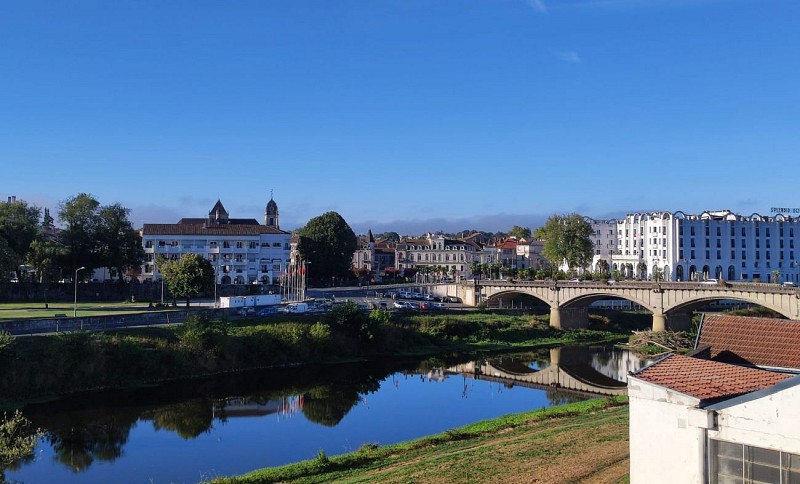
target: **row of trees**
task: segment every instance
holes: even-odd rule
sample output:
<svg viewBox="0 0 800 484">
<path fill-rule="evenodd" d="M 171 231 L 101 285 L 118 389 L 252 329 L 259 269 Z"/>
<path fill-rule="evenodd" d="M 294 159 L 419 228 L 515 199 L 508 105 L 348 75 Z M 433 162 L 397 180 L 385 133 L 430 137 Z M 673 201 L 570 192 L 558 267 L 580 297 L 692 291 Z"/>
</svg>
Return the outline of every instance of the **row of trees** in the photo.
<svg viewBox="0 0 800 484">
<path fill-rule="evenodd" d="M 27 274 L 19 269 L 21 265 L 32 266 L 39 282 L 48 282 L 71 276 L 77 268 L 84 267 L 80 277 L 87 277 L 95 268 L 111 267 L 114 277 L 120 278 L 130 269 L 140 267 L 144 254 L 139 233 L 134 230 L 129 219 L 130 210 L 117 203 L 104 206 L 90 194 L 82 193 L 59 203 L 58 220 L 64 228 L 58 230 L 48 208 L 43 210 L 24 201 L 11 201 L 0 204 L 0 266 L 4 278 L 12 272 L 16 272 L 19 279 L 24 280 Z"/>
</svg>

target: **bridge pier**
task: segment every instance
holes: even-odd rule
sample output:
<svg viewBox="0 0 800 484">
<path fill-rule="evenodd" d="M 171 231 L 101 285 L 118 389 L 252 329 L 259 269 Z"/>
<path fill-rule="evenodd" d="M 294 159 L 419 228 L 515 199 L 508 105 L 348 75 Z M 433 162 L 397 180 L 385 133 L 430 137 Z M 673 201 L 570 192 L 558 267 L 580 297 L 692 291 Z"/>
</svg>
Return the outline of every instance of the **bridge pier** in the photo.
<svg viewBox="0 0 800 484">
<path fill-rule="evenodd" d="M 551 306 L 550 315 L 550 326 L 557 329 L 574 329 L 585 328 L 589 326 L 588 307 L 571 307 L 567 308 L 561 307 L 555 307 Z"/>
<path fill-rule="evenodd" d="M 549 325 L 556 329 L 562 329 L 561 323 L 560 308 L 558 307 L 551 307 L 550 312 L 550 316 Z"/>
<path fill-rule="evenodd" d="M 662 332 L 666 330 L 666 316 L 663 314 L 653 313 L 653 318 L 652 331 L 657 332 Z"/>
</svg>

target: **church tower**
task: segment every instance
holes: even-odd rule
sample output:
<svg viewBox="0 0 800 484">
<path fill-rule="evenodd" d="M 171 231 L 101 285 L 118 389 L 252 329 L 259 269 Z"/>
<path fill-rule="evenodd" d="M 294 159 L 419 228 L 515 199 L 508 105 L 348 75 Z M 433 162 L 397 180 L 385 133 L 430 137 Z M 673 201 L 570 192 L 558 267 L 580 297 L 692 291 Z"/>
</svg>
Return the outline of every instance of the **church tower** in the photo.
<svg viewBox="0 0 800 484">
<path fill-rule="evenodd" d="M 227 224 L 229 215 L 222 204 L 219 198 L 216 203 L 212 209 L 209 213 L 208 221 L 208 225 L 220 225 Z"/>
<path fill-rule="evenodd" d="M 264 224 L 269 227 L 279 229 L 279 214 L 277 205 L 273 198 L 272 191 L 271 192 L 270 199 L 266 207 L 264 217 Z"/>
</svg>

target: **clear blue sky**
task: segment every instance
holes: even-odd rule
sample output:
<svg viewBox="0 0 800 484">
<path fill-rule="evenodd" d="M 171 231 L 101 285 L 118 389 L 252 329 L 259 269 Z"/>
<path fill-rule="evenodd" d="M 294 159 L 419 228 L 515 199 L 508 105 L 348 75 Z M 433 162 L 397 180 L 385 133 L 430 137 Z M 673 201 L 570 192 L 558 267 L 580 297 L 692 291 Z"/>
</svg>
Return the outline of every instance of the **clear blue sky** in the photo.
<svg viewBox="0 0 800 484">
<path fill-rule="evenodd" d="M 183 216 L 200 217 L 220 198 L 233 217 L 261 217 L 272 188 L 280 208 L 282 229 L 292 229 L 331 209 L 340 213 L 357 232 L 393 230 L 402 233 L 461 229 L 508 230 L 513 225 L 536 226 L 549 214 L 573 212 L 600 218 L 641 210 L 698 211 L 727 208 L 741 213 L 768 213 L 770 206 L 800 207 L 800 2 L 789 0 L 553 0 L 85 1 L 63 2 L 27 0 L 0 4 L 0 197 L 15 196 L 54 210 L 59 201 L 85 191 L 104 203 L 119 202 L 132 209 L 133 223 L 172 222 Z"/>
</svg>

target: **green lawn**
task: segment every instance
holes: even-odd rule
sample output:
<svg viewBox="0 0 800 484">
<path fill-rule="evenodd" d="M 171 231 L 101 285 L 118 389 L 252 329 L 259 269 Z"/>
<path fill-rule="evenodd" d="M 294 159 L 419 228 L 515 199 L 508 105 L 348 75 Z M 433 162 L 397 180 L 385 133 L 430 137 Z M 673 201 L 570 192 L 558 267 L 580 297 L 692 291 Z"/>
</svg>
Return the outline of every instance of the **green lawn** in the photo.
<svg viewBox="0 0 800 484">
<path fill-rule="evenodd" d="M 65 314 L 69 317 L 73 317 L 74 307 L 73 303 L 63 302 L 49 303 L 47 309 L 44 302 L 31 302 L 27 303 L 0 303 L 0 321 L 5 321 L 17 319 L 42 318 L 55 317 L 56 314 Z M 82 317 L 134 313 L 149 311 L 147 305 L 134 304 L 118 302 L 105 302 L 79 302 L 77 306 L 77 316 Z"/>
</svg>

